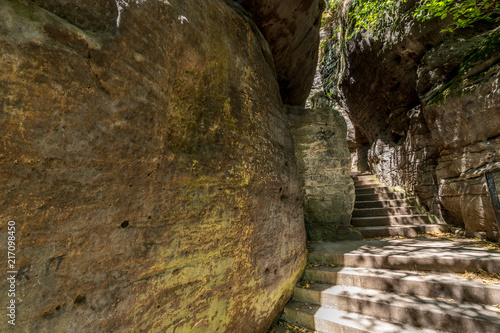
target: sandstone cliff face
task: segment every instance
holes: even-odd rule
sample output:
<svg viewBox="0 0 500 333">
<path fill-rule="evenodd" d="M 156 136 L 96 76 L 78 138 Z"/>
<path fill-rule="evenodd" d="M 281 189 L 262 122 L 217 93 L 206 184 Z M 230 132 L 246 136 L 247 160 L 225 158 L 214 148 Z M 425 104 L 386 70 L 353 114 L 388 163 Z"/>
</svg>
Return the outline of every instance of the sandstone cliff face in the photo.
<svg viewBox="0 0 500 333">
<path fill-rule="evenodd" d="M 287 106 L 285 109 L 287 113 L 294 142 L 298 164 L 298 168 L 302 184 L 302 197 L 304 201 L 304 213 L 305 223 L 308 240 L 315 241 L 332 241 L 342 239 L 362 239 L 361 235 L 349 228 L 355 197 L 353 181 L 350 175 L 350 154 L 346 140 L 347 128 L 345 120 L 339 111 L 331 108 L 309 109 Z"/>
<path fill-rule="evenodd" d="M 7 220 L 15 220 L 18 228 L 17 277 L 17 327 L 30 332 L 263 332 L 285 303 L 305 264 L 305 233 L 299 183 L 293 145 L 283 108 L 271 47 L 244 9 L 234 1 L 211 0 L 203 1 L 121 1 L 117 8 L 108 0 L 45 1 L 0 1 L 0 79 L 1 93 L 0 199 L 2 231 Z M 0 331 L 10 330 L 2 319 Z M 3 293 L 6 286 L 5 279 L 0 285 Z"/>
<path fill-rule="evenodd" d="M 499 148 L 500 120 L 499 59 L 500 55 L 499 30 L 495 24 L 480 22 L 473 28 L 457 30 L 452 33 L 439 33 L 450 23 L 449 18 L 445 20 L 435 19 L 420 23 L 412 18 L 416 1 L 399 2 L 396 17 L 386 17 L 388 28 L 378 34 L 360 32 L 344 45 L 332 39 L 325 49 L 321 68 L 328 92 L 334 93 L 349 115 L 358 131 L 363 134 L 359 141 L 367 140 L 369 149 L 368 155 L 371 170 L 388 185 L 400 185 L 414 191 L 433 213 L 451 223 L 464 226 L 470 235 L 498 240 L 500 235 L 485 176 L 490 173 L 500 189 L 500 161 Z"/>
</svg>

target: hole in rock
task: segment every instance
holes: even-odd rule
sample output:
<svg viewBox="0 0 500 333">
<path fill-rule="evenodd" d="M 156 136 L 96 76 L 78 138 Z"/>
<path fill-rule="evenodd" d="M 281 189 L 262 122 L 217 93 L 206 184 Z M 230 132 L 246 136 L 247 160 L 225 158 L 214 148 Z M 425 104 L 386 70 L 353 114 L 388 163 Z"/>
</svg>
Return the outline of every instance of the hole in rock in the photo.
<svg viewBox="0 0 500 333">
<path fill-rule="evenodd" d="M 391 140 L 392 142 L 397 144 L 398 143 L 403 139 L 404 139 L 404 135 L 402 135 L 398 133 L 392 132 L 391 135 Z"/>
<path fill-rule="evenodd" d="M 82 304 L 86 302 L 86 296 L 82 295 L 77 295 L 74 301 L 74 304 Z"/>
<path fill-rule="evenodd" d="M 122 228 L 125 228 L 129 226 L 129 222 L 130 221 L 126 220 L 122 222 L 121 225 Z"/>
</svg>

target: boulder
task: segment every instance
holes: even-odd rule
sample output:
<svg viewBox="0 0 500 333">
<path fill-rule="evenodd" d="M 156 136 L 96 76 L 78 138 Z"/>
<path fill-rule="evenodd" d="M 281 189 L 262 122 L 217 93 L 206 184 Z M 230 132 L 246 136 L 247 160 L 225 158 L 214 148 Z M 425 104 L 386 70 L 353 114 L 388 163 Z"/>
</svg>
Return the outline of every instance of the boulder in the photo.
<svg viewBox="0 0 500 333">
<path fill-rule="evenodd" d="M 214 0 L 198 1 L 122 1 L 115 12 L 108 1 L 43 1 L 7 0 L 0 2 L 0 78 L 2 109 L 0 131 L 0 218 L 3 226 L 9 219 L 16 222 L 17 327 L 36 332 L 265 332 L 287 301 L 305 265 L 305 233 L 299 181 L 291 134 L 288 128 L 269 44 L 247 12 L 235 2 Z M 7 332 L 10 326 L 2 319 L 0 331 Z M 1 290 L 6 290 L 7 280 L 1 281 Z M 6 254 L 6 240 L 0 246 Z"/>
</svg>

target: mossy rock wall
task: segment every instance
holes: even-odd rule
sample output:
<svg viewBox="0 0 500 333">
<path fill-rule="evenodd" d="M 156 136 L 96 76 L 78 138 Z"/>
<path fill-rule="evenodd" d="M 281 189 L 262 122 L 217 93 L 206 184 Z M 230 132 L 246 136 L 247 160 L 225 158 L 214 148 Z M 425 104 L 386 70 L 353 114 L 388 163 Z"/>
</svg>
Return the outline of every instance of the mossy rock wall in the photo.
<svg viewBox="0 0 500 333">
<path fill-rule="evenodd" d="M 99 16 L 104 21 L 96 27 L 85 23 L 94 21 L 96 12 L 67 21 L 63 6 L 52 12 L 54 1 L 41 8 L 31 1 L 0 1 L 0 85 L 3 96 L 0 123 L 0 218 L 3 236 L 9 219 L 17 222 L 17 315 L 16 328 L 0 321 L 0 332 L 264 332 L 287 301 L 305 264 L 305 234 L 298 176 L 291 135 L 287 126 L 270 47 L 256 25 L 235 1 L 124 1 L 116 14 Z M 1 294 L 6 294 L 6 279 L 0 283 Z M 6 254 L 6 241 L 2 241 L 0 248 Z"/>
</svg>

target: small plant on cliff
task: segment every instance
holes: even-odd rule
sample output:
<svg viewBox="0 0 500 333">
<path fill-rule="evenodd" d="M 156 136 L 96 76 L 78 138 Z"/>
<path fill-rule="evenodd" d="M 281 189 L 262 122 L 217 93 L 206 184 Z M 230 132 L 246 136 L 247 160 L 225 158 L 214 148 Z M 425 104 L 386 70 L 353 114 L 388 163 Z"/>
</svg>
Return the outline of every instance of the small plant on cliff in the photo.
<svg viewBox="0 0 500 333">
<path fill-rule="evenodd" d="M 414 13 L 414 17 L 420 21 L 424 21 L 433 18 L 438 17 L 444 19 L 447 17 L 453 17 L 453 23 L 447 28 L 441 31 L 453 31 L 459 28 L 464 28 L 472 26 L 476 22 L 482 20 L 500 22 L 500 3 L 496 0 L 465 0 L 461 1 L 453 0 L 423 0 Z"/>
<path fill-rule="evenodd" d="M 322 22 L 322 27 L 329 26 L 331 27 L 333 25 L 337 26 L 339 24 L 333 23 L 337 21 L 338 12 L 341 7 L 341 4 L 345 1 L 343 0 L 325 0 L 326 2 L 326 9 L 323 14 L 321 24 Z"/>
<path fill-rule="evenodd" d="M 326 0 L 326 10 L 330 11 L 336 7 L 341 0 Z"/>
<path fill-rule="evenodd" d="M 365 30 L 377 34 L 390 25 L 395 17 L 397 17 L 397 3 L 402 0 L 353 0 L 349 12 L 349 17 L 354 23 L 354 28 L 350 37 L 351 37 L 359 31 Z"/>
</svg>

